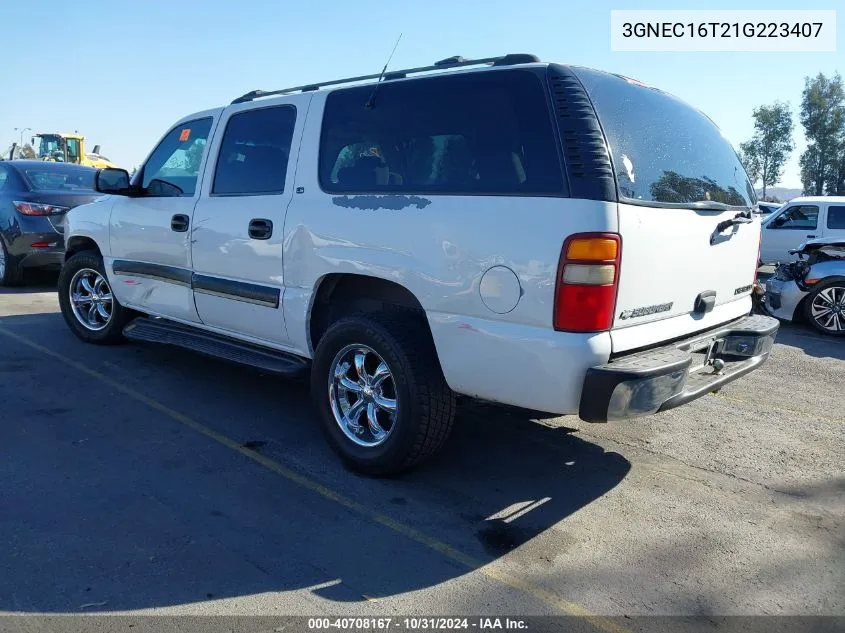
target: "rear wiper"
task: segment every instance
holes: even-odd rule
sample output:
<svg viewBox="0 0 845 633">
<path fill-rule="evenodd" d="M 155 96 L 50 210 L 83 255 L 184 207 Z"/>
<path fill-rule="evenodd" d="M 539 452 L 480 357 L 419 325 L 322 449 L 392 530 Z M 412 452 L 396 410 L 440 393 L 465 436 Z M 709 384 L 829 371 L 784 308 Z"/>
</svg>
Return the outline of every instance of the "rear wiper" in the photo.
<svg viewBox="0 0 845 633">
<path fill-rule="evenodd" d="M 733 218 L 720 222 L 716 227 L 710 238 L 710 244 L 712 245 L 715 241 L 718 235 L 727 229 L 735 225 L 744 224 L 753 222 L 751 209 L 735 214 Z"/>
</svg>

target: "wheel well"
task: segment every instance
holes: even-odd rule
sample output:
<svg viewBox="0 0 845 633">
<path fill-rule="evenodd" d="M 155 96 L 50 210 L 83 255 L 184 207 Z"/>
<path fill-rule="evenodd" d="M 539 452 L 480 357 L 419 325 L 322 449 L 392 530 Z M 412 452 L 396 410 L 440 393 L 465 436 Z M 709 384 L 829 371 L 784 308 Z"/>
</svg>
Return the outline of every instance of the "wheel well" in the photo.
<svg viewBox="0 0 845 633">
<path fill-rule="evenodd" d="M 845 282 L 845 276 L 833 275 L 822 279 L 810 289 L 810 291 L 797 303 L 793 316 L 793 321 L 800 322 L 806 322 L 807 320 L 805 313 L 805 305 L 809 300 L 813 293 L 813 291 L 820 287 L 824 286 L 831 282 Z"/>
<path fill-rule="evenodd" d="M 91 238 L 79 236 L 74 236 L 69 239 L 66 246 L 65 260 L 80 252 L 87 251 L 93 251 L 100 255 L 102 254 L 96 242 Z"/>
<path fill-rule="evenodd" d="M 316 348 L 322 336 L 331 324 L 344 315 L 363 312 L 375 312 L 388 307 L 404 308 L 424 315 L 424 311 L 419 301 L 409 290 L 397 283 L 379 278 L 364 275 L 346 274 L 328 274 L 319 283 L 312 306 L 309 323 L 309 338 L 312 351 Z"/>
</svg>

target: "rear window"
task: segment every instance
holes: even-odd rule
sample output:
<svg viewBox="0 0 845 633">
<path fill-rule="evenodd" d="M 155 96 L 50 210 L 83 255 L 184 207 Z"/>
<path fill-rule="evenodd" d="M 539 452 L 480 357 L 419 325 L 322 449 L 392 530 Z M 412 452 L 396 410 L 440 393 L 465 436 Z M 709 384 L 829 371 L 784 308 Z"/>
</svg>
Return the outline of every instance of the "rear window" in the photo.
<svg viewBox="0 0 845 633">
<path fill-rule="evenodd" d="M 40 167 L 24 169 L 26 179 L 34 190 L 93 190 L 93 181 L 95 170 L 89 169 L 77 169 L 66 167 L 60 168 Z"/>
<path fill-rule="evenodd" d="M 560 195 L 564 190 L 563 177 L 549 111 L 540 79 L 532 73 L 524 71 L 492 71 L 405 81 L 387 81 L 380 84 L 374 96 L 374 107 L 366 107 L 374 91 L 373 85 L 333 91 L 327 98 L 320 148 L 320 182 L 324 191 L 350 193 L 428 193 L 437 194 Z"/>
<path fill-rule="evenodd" d="M 845 206 L 828 206 L 827 229 L 845 229 Z"/>
<path fill-rule="evenodd" d="M 714 123 L 702 113 L 675 97 L 610 74 L 581 68 L 572 69 L 587 90 L 608 141 L 620 196 L 635 201 L 682 204 L 703 201 L 715 201 L 738 206 L 753 206 L 756 196 L 735 151 Z"/>
</svg>

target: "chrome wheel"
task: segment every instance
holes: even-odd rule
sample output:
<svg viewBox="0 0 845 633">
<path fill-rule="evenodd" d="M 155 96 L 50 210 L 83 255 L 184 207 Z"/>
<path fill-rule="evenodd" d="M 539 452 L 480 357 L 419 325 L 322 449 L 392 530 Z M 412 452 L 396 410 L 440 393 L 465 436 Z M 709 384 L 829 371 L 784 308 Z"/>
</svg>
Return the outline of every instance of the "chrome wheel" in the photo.
<svg viewBox="0 0 845 633">
<path fill-rule="evenodd" d="M 812 300 L 811 309 L 811 314 L 816 323 L 822 328 L 828 331 L 837 332 L 845 331 L 845 287 L 839 286 L 831 286 L 820 290 Z"/>
<path fill-rule="evenodd" d="M 89 330 L 96 331 L 104 329 L 111 320 L 113 311 L 113 299 L 111 290 L 105 278 L 97 271 L 90 268 L 83 268 L 76 272 L 71 281 L 69 288 L 69 297 L 74 315 L 79 323 Z"/>
<path fill-rule="evenodd" d="M 394 380 L 389 366 L 372 348 L 361 344 L 353 344 L 345 347 L 338 352 L 330 366 L 328 387 L 330 403 L 334 419 L 347 438 L 360 446 L 374 447 L 383 443 L 393 430 L 398 410 Z"/>
</svg>

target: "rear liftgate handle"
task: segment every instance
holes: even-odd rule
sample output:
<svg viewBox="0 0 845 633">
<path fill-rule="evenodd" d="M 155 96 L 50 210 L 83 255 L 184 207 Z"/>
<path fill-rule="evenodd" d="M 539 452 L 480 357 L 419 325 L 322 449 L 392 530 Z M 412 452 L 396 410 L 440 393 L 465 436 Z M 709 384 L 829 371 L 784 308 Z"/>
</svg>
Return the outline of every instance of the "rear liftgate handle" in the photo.
<svg viewBox="0 0 845 633">
<path fill-rule="evenodd" d="M 272 236 L 273 224 L 271 220 L 265 219 L 252 219 L 249 224 L 249 237 L 253 239 L 264 240 L 268 239 Z"/>
</svg>

